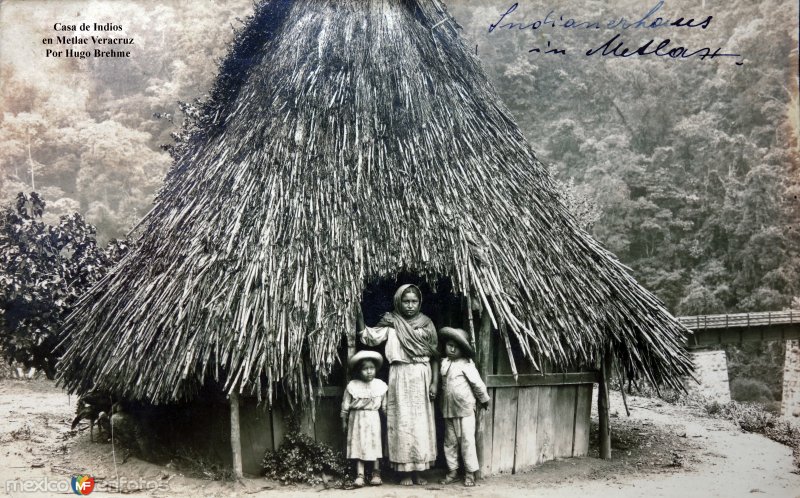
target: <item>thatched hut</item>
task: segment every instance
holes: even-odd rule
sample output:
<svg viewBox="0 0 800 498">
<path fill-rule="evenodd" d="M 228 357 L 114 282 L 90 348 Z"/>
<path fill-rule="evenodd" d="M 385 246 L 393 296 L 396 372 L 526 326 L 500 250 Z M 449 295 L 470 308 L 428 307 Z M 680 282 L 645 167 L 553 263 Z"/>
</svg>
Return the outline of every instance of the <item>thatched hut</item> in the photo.
<svg viewBox="0 0 800 498">
<path fill-rule="evenodd" d="M 60 381 L 73 393 L 94 386 L 133 400 L 156 404 L 190 401 L 210 385 L 235 398 L 311 400 L 341 391 L 320 387 L 341 364 L 345 337 L 355 326 L 356 309 L 362 301 L 379 302 L 400 280 L 426 284 L 426 302 L 437 326 L 456 325 L 469 330 L 478 346 L 478 364 L 493 392 L 494 414 L 484 418 L 483 471 L 508 471 L 558 456 L 586 454 L 592 383 L 614 363 L 622 376 L 678 387 L 692 367 L 682 345 L 684 330 L 653 295 L 638 285 L 615 258 L 578 227 L 559 199 L 550 178 L 458 33 L 458 26 L 439 0 L 331 0 L 310 2 L 273 1 L 259 5 L 222 64 L 219 77 L 150 212 L 141 222 L 137 247 L 82 300 L 66 327 L 66 352 L 60 363 Z M 242 439 L 255 455 L 278 442 L 279 420 L 246 404 L 242 411 L 263 422 L 242 422 Z M 336 412 L 317 407 L 315 431 L 321 439 Z M 258 423 L 269 424 L 270 435 L 258 430 Z"/>
</svg>

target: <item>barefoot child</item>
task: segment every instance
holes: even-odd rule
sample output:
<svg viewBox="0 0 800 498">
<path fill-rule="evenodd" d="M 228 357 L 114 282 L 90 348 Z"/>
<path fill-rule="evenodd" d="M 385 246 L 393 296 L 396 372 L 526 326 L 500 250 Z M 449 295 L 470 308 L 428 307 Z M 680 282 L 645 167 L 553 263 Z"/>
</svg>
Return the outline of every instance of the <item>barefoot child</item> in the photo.
<svg viewBox="0 0 800 498">
<path fill-rule="evenodd" d="M 382 355 L 373 351 L 361 351 L 352 356 L 348 363 L 354 377 L 347 385 L 344 395 L 341 412 L 343 431 L 347 434 L 346 451 L 347 458 L 356 460 L 357 477 L 354 483 L 358 488 L 365 485 L 364 461 L 374 462 L 370 484 L 376 486 L 381 484 L 379 460 L 383 455 L 381 435 L 381 424 L 378 410 L 386 410 L 386 402 L 387 385 L 381 380 L 374 377 L 383 362 Z"/>
<path fill-rule="evenodd" d="M 475 441 L 476 422 L 475 411 L 476 399 L 481 409 L 488 409 L 489 399 L 487 389 L 471 359 L 474 352 L 468 341 L 466 331 L 445 326 L 439 332 L 445 347 L 446 358 L 441 362 L 441 377 L 442 389 L 441 404 L 445 425 L 444 453 L 449 471 L 441 483 L 449 484 L 457 480 L 459 446 L 465 469 L 464 486 L 475 486 L 474 473 L 479 469 Z"/>
</svg>

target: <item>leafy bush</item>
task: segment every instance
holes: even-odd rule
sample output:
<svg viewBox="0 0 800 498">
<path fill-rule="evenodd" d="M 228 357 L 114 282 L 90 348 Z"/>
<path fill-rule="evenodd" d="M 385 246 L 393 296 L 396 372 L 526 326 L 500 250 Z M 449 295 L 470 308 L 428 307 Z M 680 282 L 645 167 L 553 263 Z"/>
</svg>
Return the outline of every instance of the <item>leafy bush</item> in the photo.
<svg viewBox="0 0 800 498">
<path fill-rule="evenodd" d="M 43 370 L 49 378 L 54 378 L 55 364 L 61 352 L 54 350 L 60 341 L 56 332 L 78 298 L 106 273 L 108 269 L 128 251 L 127 243 L 112 241 L 105 250 L 97 245 L 95 228 L 86 222 L 80 214 L 62 215 L 57 226 L 46 225 L 42 220 L 46 202 L 33 191 L 29 196 L 19 192 L 14 207 L 0 208 L 0 354 L 9 362 L 15 361 L 28 368 L 33 367 Z"/>
<path fill-rule="evenodd" d="M 182 472 L 190 476 L 213 481 L 233 481 L 233 472 L 231 468 L 225 466 L 194 449 L 183 447 L 175 452 L 170 464 Z"/>
<path fill-rule="evenodd" d="M 759 399 L 739 398 L 734 390 L 736 388 L 734 384 L 745 379 L 756 379 L 765 385 L 770 392 L 770 396 L 766 401 L 781 399 L 783 386 L 783 373 L 785 354 L 785 343 L 781 340 L 738 344 L 725 345 L 728 371 L 731 382 L 731 389 L 734 399 L 741 401 L 760 401 Z M 757 387 L 759 392 L 765 391 L 761 385 Z"/>
<path fill-rule="evenodd" d="M 716 400 L 711 400 L 703 406 L 707 414 L 716 417 L 722 412 L 723 408 L 723 404 Z"/>
<path fill-rule="evenodd" d="M 343 454 L 335 451 L 328 445 L 316 441 L 299 430 L 299 424 L 291 420 L 289 430 L 285 435 L 283 441 L 278 449 L 267 451 L 263 461 L 266 477 L 286 484 L 293 483 L 305 483 L 314 485 L 322 483 L 322 474 L 327 473 L 339 476 L 346 477 L 348 466 Z"/>
<path fill-rule="evenodd" d="M 762 403 L 775 401 L 770 387 L 766 383 L 760 380 L 752 378 L 736 378 L 730 384 L 731 395 L 736 401 L 745 402 L 757 402 Z"/>
<path fill-rule="evenodd" d="M 785 420 L 767 410 L 761 405 L 757 403 L 746 403 L 734 401 L 724 403 L 695 394 L 681 398 L 680 403 L 699 409 L 706 414 L 714 418 L 726 419 L 732 421 L 744 431 L 761 434 L 777 442 L 791 447 L 793 451 L 793 462 L 796 468 L 795 472 L 800 474 L 800 427 Z"/>
<path fill-rule="evenodd" d="M 796 468 L 794 472 L 800 474 L 800 426 L 794 425 L 784 420 L 782 420 L 774 426 L 767 428 L 765 435 L 771 439 L 780 443 L 788 446 L 793 449 L 793 462 Z"/>
<path fill-rule="evenodd" d="M 763 406 L 757 404 L 745 403 L 741 403 L 732 401 L 723 405 L 722 415 L 737 424 L 743 431 L 765 434 L 767 429 L 774 426 L 777 418 L 771 413 L 764 410 Z"/>
</svg>

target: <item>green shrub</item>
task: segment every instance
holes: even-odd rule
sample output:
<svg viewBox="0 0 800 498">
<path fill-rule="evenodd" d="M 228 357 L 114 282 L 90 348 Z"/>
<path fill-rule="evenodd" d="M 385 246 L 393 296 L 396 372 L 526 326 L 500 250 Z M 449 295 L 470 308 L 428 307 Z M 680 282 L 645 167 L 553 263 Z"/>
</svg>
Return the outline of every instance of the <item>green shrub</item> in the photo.
<svg viewBox="0 0 800 498">
<path fill-rule="evenodd" d="M 765 435 L 773 440 L 793 448 L 793 462 L 796 468 L 794 472 L 800 474 L 800 426 L 795 425 L 784 420 L 780 420 L 771 427 L 767 428 Z"/>
<path fill-rule="evenodd" d="M 696 395 L 686 397 L 682 400 L 684 404 L 697 407 L 712 417 L 730 420 L 747 432 L 759 433 L 777 442 L 791 447 L 793 451 L 793 461 L 796 473 L 800 473 L 800 427 L 782 419 L 777 415 L 766 409 L 763 405 L 756 403 L 745 403 L 734 401 L 723 403 Z"/>
<path fill-rule="evenodd" d="M 172 456 L 171 463 L 176 468 L 189 476 L 197 478 L 215 481 L 230 481 L 234 480 L 234 476 L 232 468 L 226 466 L 210 457 L 195 449 L 186 447 L 181 447 L 176 450 Z"/>
<path fill-rule="evenodd" d="M 760 401 L 756 399 L 739 398 L 734 391 L 734 383 L 739 379 L 756 379 L 765 385 L 770 392 L 770 399 L 780 399 L 782 394 L 783 381 L 783 372 L 785 353 L 785 344 L 781 341 L 767 341 L 748 343 L 725 345 L 728 372 L 731 383 L 731 387 L 733 398 L 742 401 Z M 764 389 L 760 385 L 758 389 Z"/>
<path fill-rule="evenodd" d="M 266 452 L 263 463 L 267 478 L 287 484 L 292 483 L 305 483 L 313 485 L 321 484 L 323 472 L 342 477 L 346 477 L 348 466 L 343 454 L 335 451 L 328 445 L 316 441 L 299 430 L 299 424 L 290 421 L 290 429 L 285 435 L 283 441 L 277 450 L 270 450 Z"/>
<path fill-rule="evenodd" d="M 712 400 L 704 404 L 704 408 L 707 414 L 713 416 L 717 416 L 723 409 L 723 405 L 716 400 Z"/>
<path fill-rule="evenodd" d="M 713 418 L 725 419 L 731 421 L 744 431 L 758 433 L 787 446 L 791 447 L 793 451 L 793 462 L 796 469 L 794 473 L 800 473 L 800 426 L 794 424 L 780 418 L 778 414 L 772 412 L 770 408 L 758 403 L 752 403 L 733 401 L 725 403 L 721 403 L 717 400 L 695 393 L 678 396 L 676 404 L 686 406 Z"/>
<path fill-rule="evenodd" d="M 730 389 L 732 398 L 741 402 L 748 402 L 769 403 L 775 401 L 771 389 L 765 382 L 757 379 L 743 377 L 734 379 L 730 384 Z"/>
</svg>

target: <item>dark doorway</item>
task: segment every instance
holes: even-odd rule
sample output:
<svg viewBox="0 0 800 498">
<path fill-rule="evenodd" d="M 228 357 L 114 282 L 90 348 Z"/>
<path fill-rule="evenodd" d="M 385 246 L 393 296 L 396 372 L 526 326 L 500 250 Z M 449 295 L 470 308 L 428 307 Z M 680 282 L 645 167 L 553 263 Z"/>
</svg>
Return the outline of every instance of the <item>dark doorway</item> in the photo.
<svg viewBox="0 0 800 498">
<path fill-rule="evenodd" d="M 388 278 L 374 281 L 367 285 L 362 296 L 362 308 L 366 324 L 373 327 L 383 314 L 393 309 L 393 297 L 398 287 L 404 284 L 413 284 L 419 287 L 422 292 L 422 299 L 421 312 L 430 317 L 437 329 L 445 326 L 462 327 L 464 315 L 460 297 L 454 295 L 452 283 L 449 278 L 443 277 L 436 280 L 432 286 L 423 278 L 418 275 L 407 273 L 399 273 L 395 279 Z"/>
<path fill-rule="evenodd" d="M 366 325 L 375 327 L 383 314 L 392 310 L 394 293 L 402 284 L 413 284 L 418 286 L 422 293 L 421 312 L 431 318 L 437 330 L 446 326 L 462 328 L 467 329 L 465 310 L 461 297 L 453 294 L 453 288 L 451 280 L 443 277 L 436 280 L 433 285 L 423 278 L 417 275 L 408 273 L 401 273 L 395 278 L 382 279 L 374 281 L 367 285 L 362 297 L 362 309 Z M 438 452 L 437 467 L 445 466 L 443 450 L 444 428 L 444 422 L 441 413 L 438 398 L 434 403 Z M 357 346 L 358 350 L 368 349 L 378 351 L 385 357 L 385 343 L 375 347 L 369 347 L 359 342 Z M 388 383 L 389 365 L 386 361 L 378 373 L 378 377 Z M 440 343 L 440 354 L 442 348 Z"/>
<path fill-rule="evenodd" d="M 464 328 L 464 315 L 461 298 L 453 294 L 452 282 L 449 278 L 443 277 L 436 280 L 432 285 L 421 276 L 409 273 L 399 273 L 395 279 L 389 278 L 376 280 L 367 285 L 362 296 L 362 309 L 366 326 L 376 326 L 383 314 L 393 310 L 393 296 L 397 289 L 403 284 L 413 284 L 419 287 L 422 293 L 421 312 L 428 316 L 433 322 L 437 330 L 446 326 Z M 358 342 L 357 350 L 367 349 L 377 351 L 385 356 L 384 344 L 376 347 L 370 347 Z M 388 364 L 384 364 L 377 377 L 388 380 Z"/>
</svg>

